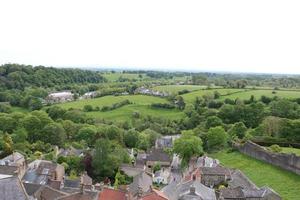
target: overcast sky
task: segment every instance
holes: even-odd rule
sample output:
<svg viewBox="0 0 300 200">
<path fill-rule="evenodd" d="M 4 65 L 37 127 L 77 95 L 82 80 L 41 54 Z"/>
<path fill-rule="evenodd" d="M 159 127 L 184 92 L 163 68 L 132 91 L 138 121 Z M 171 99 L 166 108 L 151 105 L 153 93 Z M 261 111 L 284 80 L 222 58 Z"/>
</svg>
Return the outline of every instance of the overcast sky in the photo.
<svg viewBox="0 0 300 200">
<path fill-rule="evenodd" d="M 13 63 L 65 67 L 132 67 L 144 69 L 219 71 L 282 73 L 300 73 L 300 1 L 282 0 L 219 0 L 194 1 L 190 0 L 109 0 L 105 1 L 97 0 L 4 0 L 0 2 L 0 64 L 7 63 Z"/>
</svg>

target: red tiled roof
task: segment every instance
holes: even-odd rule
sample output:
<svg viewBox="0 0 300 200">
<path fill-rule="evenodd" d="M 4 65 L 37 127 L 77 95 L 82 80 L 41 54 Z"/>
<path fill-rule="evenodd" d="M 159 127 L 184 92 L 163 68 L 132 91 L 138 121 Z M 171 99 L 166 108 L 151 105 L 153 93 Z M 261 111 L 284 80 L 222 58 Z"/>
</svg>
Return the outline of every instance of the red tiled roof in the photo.
<svg viewBox="0 0 300 200">
<path fill-rule="evenodd" d="M 153 189 L 153 192 L 149 194 L 144 196 L 144 197 L 141 198 L 141 200 L 168 200 L 168 198 L 160 191 Z"/>
<path fill-rule="evenodd" d="M 108 188 L 105 188 L 100 192 L 98 200 L 126 200 L 126 193 L 121 191 Z"/>
</svg>

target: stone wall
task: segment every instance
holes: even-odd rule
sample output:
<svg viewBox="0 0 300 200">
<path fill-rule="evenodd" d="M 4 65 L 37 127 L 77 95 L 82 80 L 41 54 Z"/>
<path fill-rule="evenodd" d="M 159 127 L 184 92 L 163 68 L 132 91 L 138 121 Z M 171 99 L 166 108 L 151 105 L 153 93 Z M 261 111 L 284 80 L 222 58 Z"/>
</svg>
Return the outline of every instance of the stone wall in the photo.
<svg viewBox="0 0 300 200">
<path fill-rule="evenodd" d="M 278 166 L 282 168 L 300 175 L 300 156 L 296 156 L 295 154 L 291 154 L 275 153 L 268 151 L 263 147 L 256 144 L 252 142 L 247 142 L 243 145 L 236 145 L 239 151 L 243 153 L 259 160 L 261 160 L 273 165 Z"/>
</svg>

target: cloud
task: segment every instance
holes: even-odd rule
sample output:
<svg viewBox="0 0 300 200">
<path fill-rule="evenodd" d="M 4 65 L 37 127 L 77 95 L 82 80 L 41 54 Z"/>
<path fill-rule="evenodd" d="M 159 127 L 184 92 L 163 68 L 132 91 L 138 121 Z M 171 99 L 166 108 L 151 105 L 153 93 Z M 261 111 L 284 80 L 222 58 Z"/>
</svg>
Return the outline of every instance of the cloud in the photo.
<svg viewBox="0 0 300 200">
<path fill-rule="evenodd" d="M 247 1 L 233 0 L 214 0 L 210 1 L 192 0 L 185 1 L 169 0 L 153 0 L 149 1 L 137 0 L 111 0 L 107 1 L 91 0 L 43 0 L 11 0 L 0 2 L 0 63 L 12 62 L 37 65 L 56 66 L 77 66 L 130 67 L 162 69 L 180 69 L 191 70 L 253 72 L 288 73 L 300 73 L 300 27 L 298 26 L 300 17 L 300 2 L 296 1 L 258 0 Z"/>
</svg>

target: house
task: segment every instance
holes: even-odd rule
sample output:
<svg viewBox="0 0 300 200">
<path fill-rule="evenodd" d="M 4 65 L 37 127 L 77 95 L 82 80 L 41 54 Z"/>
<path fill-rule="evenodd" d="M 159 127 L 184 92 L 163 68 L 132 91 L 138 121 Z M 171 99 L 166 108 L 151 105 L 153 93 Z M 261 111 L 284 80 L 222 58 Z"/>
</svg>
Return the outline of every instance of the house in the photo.
<svg viewBox="0 0 300 200">
<path fill-rule="evenodd" d="M 88 92 L 83 94 L 80 98 L 81 99 L 86 99 L 95 98 L 97 96 L 97 92 L 95 91 L 91 91 L 93 92 Z"/>
<path fill-rule="evenodd" d="M 127 176 L 134 177 L 145 171 L 144 166 L 142 166 L 142 168 L 138 166 L 135 166 L 126 164 L 122 164 L 120 167 L 120 170 L 126 174 Z"/>
<path fill-rule="evenodd" d="M 38 200 L 53 200 L 63 196 L 68 195 L 68 194 L 55 189 L 46 185 L 44 185 L 40 187 L 32 196 Z"/>
<path fill-rule="evenodd" d="M 193 199 L 198 200 L 216 200 L 216 197 L 214 189 L 212 189 L 200 183 L 199 181 L 195 180 L 191 180 L 187 181 L 181 181 L 180 183 L 176 184 L 169 184 L 167 187 L 163 188 L 163 192 L 168 199 L 171 200 L 184 200 L 188 199 L 189 200 Z"/>
<path fill-rule="evenodd" d="M 56 103 L 60 103 L 64 102 L 73 101 L 74 99 L 74 95 L 69 91 L 63 91 L 61 92 L 57 92 L 51 93 L 47 96 L 45 100 L 47 104 L 48 103 L 51 104 Z"/>
<path fill-rule="evenodd" d="M 152 191 L 150 193 L 143 196 L 138 200 L 168 200 L 168 199 L 161 191 L 154 189 L 152 189 Z"/>
<path fill-rule="evenodd" d="M 161 168 L 163 169 L 156 171 L 153 175 L 153 182 L 156 183 L 161 184 L 165 184 L 165 185 L 169 183 L 170 179 L 170 170 L 168 169 Z"/>
<path fill-rule="evenodd" d="M 63 181 L 65 173 L 64 167 L 61 165 L 50 161 L 42 160 L 36 160 L 34 161 L 28 165 L 28 168 L 22 180 L 23 180 L 24 183 L 30 183 L 42 185 L 48 185 L 56 189 L 60 189 L 63 185 Z"/>
<path fill-rule="evenodd" d="M 133 181 L 129 186 L 129 190 L 130 194 L 134 197 L 140 197 L 144 194 L 148 193 L 151 189 L 152 185 L 152 177 L 148 174 L 145 172 L 143 172 L 138 175 L 134 177 L 133 176 Z"/>
<path fill-rule="evenodd" d="M 103 188 L 103 189 L 99 194 L 98 200 L 129 200 L 128 195 L 128 193 L 124 191 L 112 189 L 113 188 Z"/>
<path fill-rule="evenodd" d="M 26 191 L 19 177 L 17 176 L 8 176 L 0 178 L 0 199 L 3 200 L 29 200 L 30 198 L 26 192 Z"/>
<path fill-rule="evenodd" d="M 152 169 L 153 166 L 157 164 L 161 166 L 166 168 L 171 166 L 171 161 L 172 161 L 169 155 L 162 149 L 160 149 L 152 148 L 148 153 L 146 159 L 146 166 L 150 169 Z"/>
<path fill-rule="evenodd" d="M 200 175 L 201 183 L 209 187 L 213 187 L 226 182 L 230 180 L 231 178 L 230 174 L 230 170 L 226 168 L 219 166 L 217 167 L 200 167 Z"/>
<path fill-rule="evenodd" d="M 92 178 L 89 176 L 88 175 L 86 171 L 81 175 L 80 179 L 80 183 L 83 185 L 84 189 L 86 189 L 91 190 L 93 187 Z"/>
<path fill-rule="evenodd" d="M 241 187 L 236 187 L 238 188 L 224 188 L 219 191 L 219 196 L 218 200 L 281 200 L 281 197 L 275 192 L 271 189 L 267 187 L 263 187 L 258 189 L 245 189 Z"/>
<path fill-rule="evenodd" d="M 21 180 L 24 175 L 27 167 L 27 166 L 25 158 L 23 155 L 17 152 L 13 152 L 12 154 L 0 160 L 0 174 L 7 175 L 16 175 L 16 173 Z"/>
<path fill-rule="evenodd" d="M 172 135 L 168 136 L 164 136 L 160 138 L 157 139 L 155 143 L 155 148 L 172 148 L 174 141 L 180 137 L 180 135 Z"/>
</svg>

